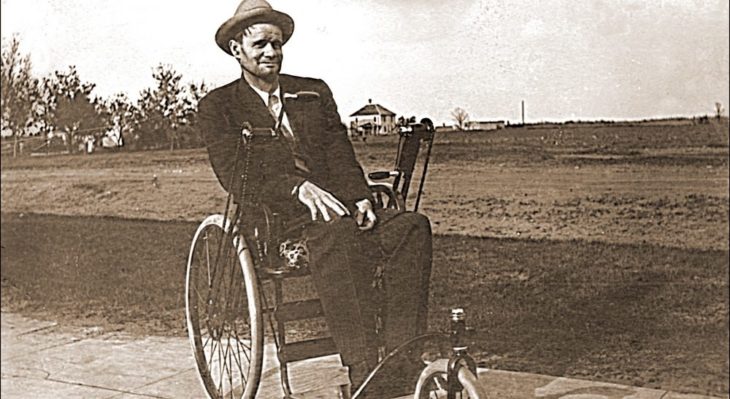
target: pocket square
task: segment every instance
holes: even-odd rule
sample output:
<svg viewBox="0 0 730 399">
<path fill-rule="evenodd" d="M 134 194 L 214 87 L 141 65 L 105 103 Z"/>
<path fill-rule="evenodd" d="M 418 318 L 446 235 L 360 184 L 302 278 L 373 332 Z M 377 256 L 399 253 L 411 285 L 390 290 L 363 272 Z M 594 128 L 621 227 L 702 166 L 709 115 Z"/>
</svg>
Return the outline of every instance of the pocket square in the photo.
<svg viewBox="0 0 730 399">
<path fill-rule="evenodd" d="M 314 91 L 301 91 L 294 93 L 284 93 L 284 99 L 286 100 L 288 99 L 306 101 L 313 101 L 319 99 L 320 95 Z"/>
</svg>

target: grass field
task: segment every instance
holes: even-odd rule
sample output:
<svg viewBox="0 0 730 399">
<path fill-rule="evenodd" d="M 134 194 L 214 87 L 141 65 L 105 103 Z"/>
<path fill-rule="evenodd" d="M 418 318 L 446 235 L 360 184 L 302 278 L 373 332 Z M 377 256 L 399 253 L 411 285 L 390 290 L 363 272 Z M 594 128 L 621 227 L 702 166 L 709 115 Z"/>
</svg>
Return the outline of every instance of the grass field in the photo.
<svg viewBox="0 0 730 399">
<path fill-rule="evenodd" d="M 510 129 L 488 133 L 445 134 L 437 137 L 422 209 L 431 219 L 436 233 L 430 327 L 441 329 L 448 307 L 463 304 L 477 333 L 475 348 L 481 361 L 492 367 L 588 378 L 689 392 L 728 395 L 728 128 L 726 124 L 666 127 L 588 127 L 541 129 Z M 204 150 L 2 159 L 2 308 L 64 321 L 68 326 L 95 325 L 142 334 L 184 334 L 182 287 L 186 251 L 197 221 L 222 207 L 225 197 L 208 166 Z M 395 142 L 391 136 L 354 144 L 359 158 L 368 170 L 386 167 L 393 161 Z"/>
<path fill-rule="evenodd" d="M 431 218 L 436 234 L 462 234 L 481 237 L 541 238 L 564 240 L 574 239 L 618 243 L 645 243 L 684 248 L 728 249 L 728 127 L 710 124 L 693 126 L 641 127 L 593 127 L 557 129 L 507 129 L 492 133 L 450 133 L 437 137 L 421 210 Z M 6 212 L 37 212 L 70 215 L 97 215 L 167 220 L 199 221 L 211 212 L 222 208 L 225 196 L 208 164 L 204 149 L 174 152 L 119 153 L 15 159 L 2 157 L 2 209 Z M 383 137 L 355 143 L 356 151 L 366 170 L 387 168 L 394 158 L 396 137 Z"/>
</svg>

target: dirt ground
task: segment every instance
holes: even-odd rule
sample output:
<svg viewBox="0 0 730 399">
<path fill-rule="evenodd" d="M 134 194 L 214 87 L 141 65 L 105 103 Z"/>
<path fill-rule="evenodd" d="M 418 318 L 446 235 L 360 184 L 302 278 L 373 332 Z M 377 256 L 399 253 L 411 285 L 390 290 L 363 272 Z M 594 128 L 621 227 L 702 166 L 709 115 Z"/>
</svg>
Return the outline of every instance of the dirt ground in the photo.
<svg viewBox="0 0 730 399">
<path fill-rule="evenodd" d="M 484 133 L 450 133 L 437 136 L 421 208 L 431 219 L 435 232 L 434 287 L 431 300 L 431 328 L 443 328 L 441 315 L 454 305 L 466 306 L 475 329 L 475 348 L 482 362 L 492 367 L 597 379 L 687 392 L 728 394 L 728 126 L 724 124 L 663 127 L 586 127 L 539 129 L 513 129 Z M 66 321 L 69 325 L 94 324 L 145 334 L 183 334 L 182 281 L 186 252 L 196 223 L 210 213 L 220 212 L 225 199 L 202 150 L 173 152 L 123 153 L 2 159 L 2 307 Z M 387 137 L 355 143 L 356 153 L 367 170 L 387 168 L 394 158 L 395 138 Z"/>
</svg>

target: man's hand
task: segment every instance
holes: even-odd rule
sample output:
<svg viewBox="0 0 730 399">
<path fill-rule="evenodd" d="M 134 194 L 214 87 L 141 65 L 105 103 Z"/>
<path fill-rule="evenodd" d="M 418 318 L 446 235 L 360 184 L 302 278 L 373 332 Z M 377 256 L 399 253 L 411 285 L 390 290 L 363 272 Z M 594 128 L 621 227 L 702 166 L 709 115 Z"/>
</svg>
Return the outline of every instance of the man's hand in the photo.
<svg viewBox="0 0 730 399">
<path fill-rule="evenodd" d="M 347 208 L 335 197 L 330 193 L 322 189 L 309 181 L 306 181 L 298 187 L 297 194 L 297 199 L 310 209 L 311 216 L 313 221 L 317 220 L 320 214 L 325 223 L 331 221 L 334 215 L 343 216 L 350 214 Z"/>
<path fill-rule="evenodd" d="M 361 230 L 369 230 L 373 228 L 377 222 L 377 218 L 373 208 L 372 204 L 369 199 L 364 199 L 356 203 L 357 210 L 355 216 L 356 221 Z"/>
</svg>

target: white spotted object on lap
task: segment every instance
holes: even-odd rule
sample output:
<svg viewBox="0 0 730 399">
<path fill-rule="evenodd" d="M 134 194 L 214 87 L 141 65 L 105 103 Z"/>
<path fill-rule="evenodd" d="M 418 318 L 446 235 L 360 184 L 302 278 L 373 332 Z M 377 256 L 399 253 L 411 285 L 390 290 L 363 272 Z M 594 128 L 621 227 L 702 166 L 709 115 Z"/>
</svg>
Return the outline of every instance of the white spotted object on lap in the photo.
<svg viewBox="0 0 730 399">
<path fill-rule="evenodd" d="M 303 267 L 307 267 L 309 263 L 309 251 L 306 243 L 306 239 L 294 240 L 288 239 L 279 245 L 279 255 L 284 260 L 286 268 L 295 269 L 299 269 Z"/>
</svg>

